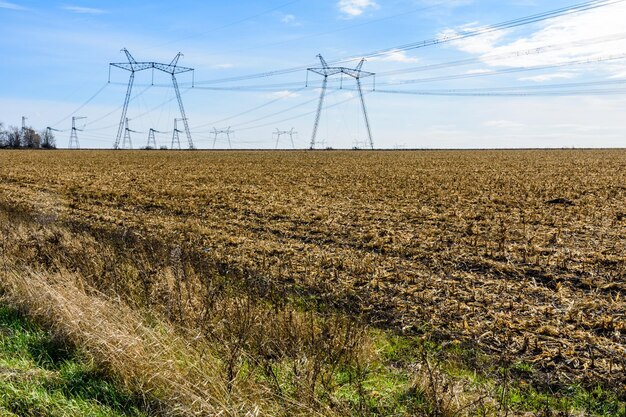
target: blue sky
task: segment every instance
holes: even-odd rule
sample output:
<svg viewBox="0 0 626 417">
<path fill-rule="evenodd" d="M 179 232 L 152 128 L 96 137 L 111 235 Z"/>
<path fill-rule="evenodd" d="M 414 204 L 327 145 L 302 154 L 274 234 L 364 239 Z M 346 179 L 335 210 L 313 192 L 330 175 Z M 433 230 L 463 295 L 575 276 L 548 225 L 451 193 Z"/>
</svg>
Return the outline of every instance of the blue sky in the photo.
<svg viewBox="0 0 626 417">
<path fill-rule="evenodd" d="M 626 2 L 422 49 L 396 50 L 397 46 L 477 29 L 488 25 L 581 3 L 582 1 L 360 0 L 202 2 L 198 1 L 0 1 L 0 46 L 4 60 L 0 68 L 0 123 L 19 126 L 23 115 L 34 128 L 56 127 L 58 146 L 67 147 L 72 115 L 85 116 L 79 136 L 82 147 L 111 147 L 115 138 L 129 73 L 114 68 L 108 85 L 109 62 L 125 62 L 120 49 L 126 46 L 138 61 L 169 62 L 180 50 L 184 55 L 178 64 L 195 68 L 196 87 L 234 88 L 227 90 L 191 89 L 191 75 L 178 76 L 194 141 L 199 148 L 213 147 L 212 129 L 233 126 L 233 148 L 274 148 L 277 142 L 271 131 L 295 129 L 297 147 L 308 147 L 314 119 L 320 78 L 311 75 L 309 87 L 305 88 L 306 71 L 233 82 L 207 83 L 213 80 L 316 64 L 315 56 L 320 53 L 329 61 L 356 58 L 341 65 L 354 66 L 362 54 L 385 49 L 385 54 L 369 58 L 363 69 L 377 73 L 375 93 L 371 78 L 362 80 L 376 148 L 626 147 L 626 94 L 596 94 L 589 91 L 626 89 L 625 38 Z M 149 128 L 170 133 L 157 134 L 158 144 L 169 145 L 174 118 L 180 115 L 167 77 L 156 73 L 153 87 L 150 72 L 138 73 L 128 114 L 135 148 L 145 145 Z M 337 79 L 331 81 L 317 139 L 322 145 L 343 148 L 364 145 L 366 133 L 353 80 L 345 79 L 341 90 Z M 564 91 L 577 91 L 576 96 L 498 96 L 493 93 Z M 472 63 L 425 70 L 424 66 L 474 58 Z M 393 94 L 389 91 L 420 91 L 435 95 Z M 228 147 L 226 139 L 220 135 L 216 147 Z M 279 147 L 292 146 L 283 135 Z M 553 49 L 539 53 L 527 53 L 548 46 Z M 451 91 L 466 95 L 439 95 Z M 99 94 L 84 105 L 99 90 Z"/>
</svg>

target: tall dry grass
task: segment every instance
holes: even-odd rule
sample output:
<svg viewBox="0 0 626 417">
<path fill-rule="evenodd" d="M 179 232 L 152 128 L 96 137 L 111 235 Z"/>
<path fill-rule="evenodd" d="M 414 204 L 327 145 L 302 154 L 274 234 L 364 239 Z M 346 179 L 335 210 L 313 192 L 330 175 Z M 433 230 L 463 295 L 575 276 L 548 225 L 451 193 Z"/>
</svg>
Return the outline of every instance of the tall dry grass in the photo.
<svg viewBox="0 0 626 417">
<path fill-rule="evenodd" d="M 261 411 L 266 412 L 271 411 L 270 393 L 259 386 L 235 386 L 229 390 L 220 375 L 220 363 L 211 352 L 199 352 L 162 322 L 152 325 L 145 322 L 140 315 L 119 301 L 86 293 L 80 278 L 68 273 L 51 275 L 25 269 L 4 274 L 1 286 L 6 300 L 40 322 L 45 324 L 58 336 L 79 346 L 127 388 L 137 393 L 145 393 L 147 403 L 159 403 L 159 412 L 168 415 L 259 415 Z"/>
<path fill-rule="evenodd" d="M 136 245 L 124 256 L 127 243 L 115 237 L 100 235 L 96 238 L 85 231 L 73 231 L 59 224 L 44 224 L 25 213 L 0 213 L 2 223 L 0 292 L 5 301 L 39 321 L 61 338 L 81 348 L 129 390 L 145 395 L 147 405 L 164 415 L 214 415 L 237 416 L 268 415 L 332 415 L 348 411 L 349 405 L 333 397 L 336 387 L 336 375 L 341 369 L 368 354 L 365 328 L 349 318 L 293 308 L 284 302 L 272 303 L 270 299 L 278 299 L 278 293 L 261 295 L 258 288 L 226 281 L 226 277 L 201 275 L 200 266 L 175 246 L 161 264 L 150 250 L 155 246 Z"/>
</svg>

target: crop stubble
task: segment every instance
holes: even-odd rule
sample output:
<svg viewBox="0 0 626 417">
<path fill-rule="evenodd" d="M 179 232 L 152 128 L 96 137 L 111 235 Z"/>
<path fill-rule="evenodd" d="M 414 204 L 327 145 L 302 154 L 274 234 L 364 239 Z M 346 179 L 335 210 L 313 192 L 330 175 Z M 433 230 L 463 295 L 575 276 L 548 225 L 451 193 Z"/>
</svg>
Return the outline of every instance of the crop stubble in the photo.
<svg viewBox="0 0 626 417">
<path fill-rule="evenodd" d="M 94 227 L 129 230 L 176 245 L 183 242 L 230 271 L 250 271 L 314 294 L 323 293 L 348 313 L 361 314 L 371 323 L 411 334 L 427 334 L 443 340 L 469 343 L 492 355 L 508 355 L 533 364 L 539 370 L 565 381 L 599 381 L 613 385 L 626 383 L 626 293 L 626 151 L 590 151 L 276 152 L 123 152 L 107 151 L 3 152 L 0 156 L 0 196 L 4 204 L 21 206 L 54 220 L 63 219 Z"/>
</svg>

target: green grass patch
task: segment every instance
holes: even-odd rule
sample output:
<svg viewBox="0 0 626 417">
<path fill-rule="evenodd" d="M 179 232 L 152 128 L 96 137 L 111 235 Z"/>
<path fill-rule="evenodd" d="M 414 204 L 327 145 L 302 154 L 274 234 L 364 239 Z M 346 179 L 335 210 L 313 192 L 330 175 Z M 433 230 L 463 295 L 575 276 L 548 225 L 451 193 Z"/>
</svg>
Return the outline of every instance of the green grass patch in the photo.
<svg viewBox="0 0 626 417">
<path fill-rule="evenodd" d="M 390 384 L 395 387 L 395 397 L 399 402 L 393 410 L 399 412 L 419 409 L 419 402 L 424 400 L 423 395 L 408 384 L 413 369 L 428 360 L 430 365 L 446 376 L 450 383 L 460 381 L 466 389 L 482 393 L 489 392 L 491 397 L 497 401 L 496 408 L 520 412 L 530 412 L 540 415 L 570 415 L 574 413 L 590 416 L 607 417 L 611 416 L 626 417 L 626 402 L 615 393 L 598 386 L 590 390 L 578 385 L 556 387 L 543 385 L 535 381 L 542 379 L 532 364 L 516 361 L 503 361 L 489 356 L 470 346 L 457 342 L 437 343 L 419 336 L 406 336 L 384 331 L 373 331 L 373 338 L 381 362 L 374 368 L 369 381 L 376 382 L 374 386 L 383 387 Z M 409 394 L 410 403 L 402 402 L 400 387 L 404 387 L 404 392 Z"/>
<path fill-rule="evenodd" d="M 126 416 L 148 416 L 141 411 L 141 402 L 130 394 L 120 389 L 90 361 L 76 349 L 71 348 L 52 337 L 38 326 L 10 308 L 0 305 L 0 416 L 105 416 L 109 417 Z"/>
</svg>

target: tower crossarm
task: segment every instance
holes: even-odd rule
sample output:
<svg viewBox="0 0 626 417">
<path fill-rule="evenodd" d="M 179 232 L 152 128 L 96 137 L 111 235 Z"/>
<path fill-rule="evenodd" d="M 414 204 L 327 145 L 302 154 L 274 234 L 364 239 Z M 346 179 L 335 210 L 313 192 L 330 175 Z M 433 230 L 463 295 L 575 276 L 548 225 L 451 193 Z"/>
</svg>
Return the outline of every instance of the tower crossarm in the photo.
<svg viewBox="0 0 626 417">
<path fill-rule="evenodd" d="M 170 64 L 152 63 L 154 68 L 160 71 L 170 74 L 178 74 L 193 71 L 195 70 L 193 68 L 174 66 Z"/>
<path fill-rule="evenodd" d="M 128 71 L 135 72 L 141 71 L 153 68 L 154 63 L 145 62 L 141 62 L 137 63 L 111 63 L 108 65 L 115 67 Z"/>
<path fill-rule="evenodd" d="M 316 74 L 327 77 L 339 74 L 343 72 L 343 68 L 341 67 L 328 67 L 322 68 L 316 67 L 318 68 L 312 67 L 314 68 L 307 68 L 307 70 Z"/>
<path fill-rule="evenodd" d="M 375 76 L 375 73 L 347 68 L 342 68 L 342 73 L 354 78 L 364 78 L 368 77 Z"/>
</svg>

